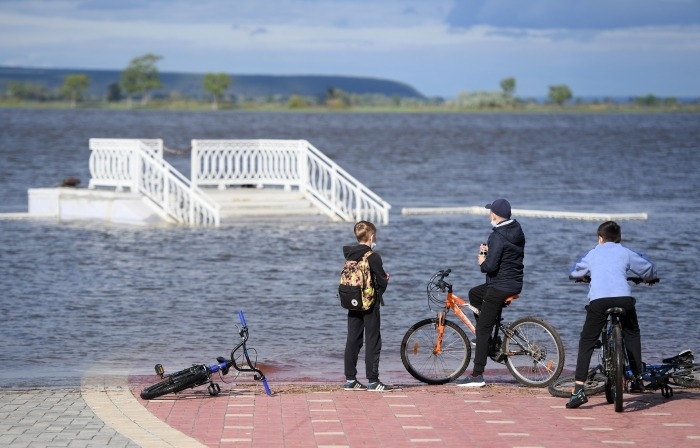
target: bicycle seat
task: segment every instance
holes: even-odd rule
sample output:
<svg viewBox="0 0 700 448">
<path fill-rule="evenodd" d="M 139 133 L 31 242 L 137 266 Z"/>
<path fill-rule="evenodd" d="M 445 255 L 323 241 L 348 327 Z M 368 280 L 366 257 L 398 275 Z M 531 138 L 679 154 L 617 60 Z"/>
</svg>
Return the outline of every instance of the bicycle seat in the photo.
<svg viewBox="0 0 700 448">
<path fill-rule="evenodd" d="M 518 298 L 519 298 L 519 294 L 513 294 L 505 299 L 504 303 L 504 307 L 508 306 L 513 301 Z"/>
<path fill-rule="evenodd" d="M 684 350 L 684 351 L 672 357 L 663 359 L 662 362 L 666 364 L 678 364 L 693 363 L 694 359 L 693 354 L 691 350 Z"/>
<path fill-rule="evenodd" d="M 606 310 L 605 314 L 608 315 L 612 314 L 623 315 L 627 312 L 626 311 L 624 308 L 618 307 L 614 307 Z"/>
</svg>

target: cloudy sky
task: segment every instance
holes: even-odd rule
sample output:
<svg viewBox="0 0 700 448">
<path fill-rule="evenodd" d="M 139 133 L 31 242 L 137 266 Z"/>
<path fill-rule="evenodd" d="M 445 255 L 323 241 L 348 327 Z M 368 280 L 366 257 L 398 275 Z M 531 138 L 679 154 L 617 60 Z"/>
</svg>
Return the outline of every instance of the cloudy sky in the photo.
<svg viewBox="0 0 700 448">
<path fill-rule="evenodd" d="M 207 0 L 0 0 L 0 65 L 46 68 L 124 69 L 132 58 L 148 53 L 160 54 L 159 70 L 192 73 L 226 72 L 232 74 L 315 74 L 361 76 L 391 79 L 408 83 L 427 96 L 453 97 L 463 91 L 500 90 L 499 81 L 507 76 L 516 78 L 516 96 L 546 96 L 549 84 L 567 84 L 575 96 L 630 96 L 651 94 L 677 97 L 700 96 L 700 0 Z"/>
</svg>

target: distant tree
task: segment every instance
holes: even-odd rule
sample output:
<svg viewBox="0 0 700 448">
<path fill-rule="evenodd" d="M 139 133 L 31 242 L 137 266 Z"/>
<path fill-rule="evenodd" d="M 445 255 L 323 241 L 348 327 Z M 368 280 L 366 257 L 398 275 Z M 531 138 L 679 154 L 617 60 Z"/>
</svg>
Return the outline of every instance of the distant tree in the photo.
<svg viewBox="0 0 700 448">
<path fill-rule="evenodd" d="M 341 89 L 331 87 L 327 89 L 326 102 L 327 107 L 334 108 L 348 108 L 351 104 L 350 96 L 345 92 Z"/>
<path fill-rule="evenodd" d="M 501 80 L 500 82 L 500 86 L 504 94 L 508 99 L 512 99 L 516 88 L 516 81 L 514 77 L 509 77 Z"/>
<path fill-rule="evenodd" d="M 49 91 L 45 86 L 28 82 L 24 83 L 15 81 L 9 81 L 7 84 L 7 89 L 8 97 L 12 99 L 24 101 L 26 100 L 45 101 L 49 99 L 50 95 Z"/>
<path fill-rule="evenodd" d="M 203 82 L 203 86 L 206 91 L 212 95 L 212 109 L 217 110 L 219 106 L 219 101 L 223 94 L 229 87 L 231 83 L 231 77 L 225 73 L 208 73 L 204 75 Z"/>
<path fill-rule="evenodd" d="M 663 99 L 663 105 L 666 106 L 677 106 L 679 103 L 676 97 L 668 97 Z"/>
<path fill-rule="evenodd" d="M 296 94 L 290 97 L 287 103 L 287 107 L 291 109 L 295 109 L 304 108 L 308 105 L 307 102 L 303 96 Z"/>
<path fill-rule="evenodd" d="M 71 74 L 65 76 L 63 84 L 60 88 L 61 95 L 69 99 L 72 108 L 75 108 L 78 101 L 83 99 L 89 87 L 91 81 L 89 76 L 85 74 Z"/>
<path fill-rule="evenodd" d="M 549 92 L 548 96 L 551 102 L 561 106 L 567 101 L 571 99 L 573 95 L 570 89 L 567 85 L 553 85 L 549 86 Z"/>
<path fill-rule="evenodd" d="M 658 106 L 660 102 L 659 98 L 652 94 L 651 94 L 641 97 L 636 97 L 635 99 L 635 103 L 641 106 L 647 107 L 651 107 Z"/>
<path fill-rule="evenodd" d="M 109 84 L 108 88 L 107 101 L 110 102 L 117 102 L 121 100 L 123 95 L 122 94 L 122 90 L 120 84 L 117 82 Z"/>
<path fill-rule="evenodd" d="M 122 78 L 121 83 L 123 90 L 127 93 L 130 107 L 131 103 L 132 95 L 138 93 L 142 95 L 141 99 L 142 105 L 147 105 L 149 98 L 149 94 L 151 90 L 161 88 L 162 84 L 158 76 L 158 72 L 155 65 L 162 57 L 151 53 L 132 59 L 128 67 L 122 73 Z"/>
</svg>

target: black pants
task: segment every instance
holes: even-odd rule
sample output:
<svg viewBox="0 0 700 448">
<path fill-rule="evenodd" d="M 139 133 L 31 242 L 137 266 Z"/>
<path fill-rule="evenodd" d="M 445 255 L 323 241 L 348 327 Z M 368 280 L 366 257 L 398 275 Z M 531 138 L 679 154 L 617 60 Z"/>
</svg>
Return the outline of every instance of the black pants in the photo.
<svg viewBox="0 0 700 448">
<path fill-rule="evenodd" d="M 635 306 L 635 299 L 631 297 L 612 297 L 593 300 L 586 307 L 587 311 L 585 321 L 580 335 L 578 355 L 575 376 L 575 381 L 586 381 L 590 361 L 596 344 L 607 319 L 605 312 L 608 308 L 617 307 L 625 308 L 626 314 L 620 317 L 623 339 L 627 350 L 627 354 L 632 371 L 635 375 L 640 373 L 642 369 L 641 342 L 640 331 Z"/>
<path fill-rule="evenodd" d="M 378 301 L 370 310 L 364 311 L 348 311 L 348 333 L 346 343 L 344 358 L 346 380 L 355 380 L 357 373 L 357 363 L 360 350 L 363 345 L 363 338 L 366 343 L 365 354 L 365 361 L 366 377 L 369 383 L 378 381 L 379 377 L 379 361 L 382 344 L 380 329 L 380 305 Z"/>
<path fill-rule="evenodd" d="M 474 363 L 472 375 L 474 376 L 483 374 L 487 361 L 489 347 L 489 343 L 494 327 L 503 307 L 506 298 L 516 293 L 502 291 L 492 287 L 483 284 L 472 288 L 469 292 L 469 303 L 480 309 L 480 315 L 475 315 L 476 323 L 476 345 L 474 357 Z"/>
</svg>

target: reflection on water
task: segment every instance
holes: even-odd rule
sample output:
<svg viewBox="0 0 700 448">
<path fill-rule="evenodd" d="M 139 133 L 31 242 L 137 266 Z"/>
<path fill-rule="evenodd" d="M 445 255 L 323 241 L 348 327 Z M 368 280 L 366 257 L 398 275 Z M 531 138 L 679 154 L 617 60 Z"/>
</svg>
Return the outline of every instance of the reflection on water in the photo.
<svg viewBox="0 0 700 448">
<path fill-rule="evenodd" d="M 0 109 L 0 181 L 4 190 L 0 212 L 26 211 L 26 189 L 56 185 L 63 177 L 76 176 L 88 184 L 88 138 L 164 138 L 167 147 L 186 148 L 192 138 L 305 138 L 393 205 L 389 226 L 379 227 L 379 247 L 391 280 L 382 314 L 382 380 L 410 381 L 400 362 L 399 346 L 404 333 L 413 323 L 432 314 L 427 307 L 425 284 L 436 270 L 451 267 L 455 292 L 462 296 L 483 279 L 475 264 L 478 245 L 490 230 L 485 216 L 401 216 L 401 207 L 479 205 L 503 195 L 516 207 L 599 212 L 649 212 L 650 220 L 622 222 L 625 243 L 656 261 L 663 282 L 654 288 L 636 287 L 645 356 L 652 362 L 688 347 L 700 353 L 699 307 L 695 303 L 699 239 L 695 224 L 698 214 L 700 123 L 696 115 L 580 115 L 550 116 L 522 115 L 318 114 L 67 111 L 45 111 Z M 71 385 L 80 381 L 81 371 L 97 364 L 116 373 L 151 373 L 153 364 L 160 361 L 170 370 L 227 354 L 237 341 L 237 309 L 245 312 L 251 331 L 250 342 L 271 381 L 298 378 L 341 381 L 346 318 L 335 297 L 343 246 L 353 240 L 351 223 L 250 223 L 211 229 L 129 227 L 103 224 L 0 220 L 0 317 L 0 386 Z M 522 218 L 527 239 L 525 288 L 519 300 L 505 312 L 507 320 L 528 314 L 541 315 L 557 327 L 565 341 L 568 368 L 573 367 L 585 302 L 585 286 L 567 283 L 568 266 L 595 243 L 596 222 Z M 188 175 L 189 157 L 166 155 L 170 162 Z"/>
</svg>

